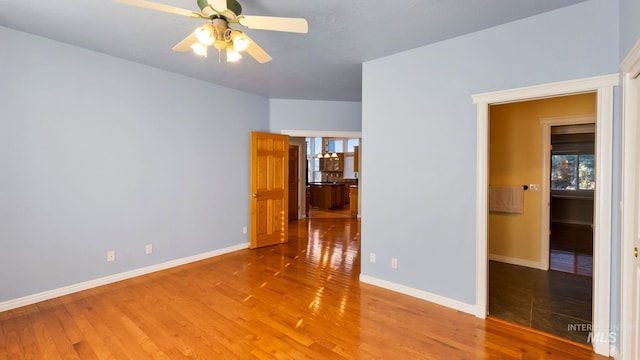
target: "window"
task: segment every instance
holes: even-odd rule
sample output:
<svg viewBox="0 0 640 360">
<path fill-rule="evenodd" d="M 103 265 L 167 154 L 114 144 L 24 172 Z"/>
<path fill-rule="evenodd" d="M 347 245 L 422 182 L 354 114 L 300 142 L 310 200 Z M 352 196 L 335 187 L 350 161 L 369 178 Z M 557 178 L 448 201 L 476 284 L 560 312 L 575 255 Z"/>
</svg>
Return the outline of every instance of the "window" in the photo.
<svg viewBox="0 0 640 360">
<path fill-rule="evenodd" d="M 570 191 L 583 190 L 591 191 L 595 190 L 594 152 L 595 152 L 595 124 L 584 124 L 553 126 L 551 129 L 551 142 L 552 146 L 551 157 L 551 190 L 566 190 Z"/>
<path fill-rule="evenodd" d="M 327 140 L 327 146 L 328 152 L 331 152 L 340 153 L 344 152 L 343 147 L 343 140 L 341 139 L 330 139 L 332 140 Z"/>
<path fill-rule="evenodd" d="M 360 139 L 356 139 L 348 139 L 347 142 L 347 151 L 345 152 L 352 153 L 355 151 L 355 146 L 359 146 Z"/>
<path fill-rule="evenodd" d="M 307 145 L 308 175 L 309 182 L 318 182 L 323 181 L 322 177 L 323 173 L 320 169 L 320 161 L 317 157 L 317 155 L 326 151 L 333 153 L 340 153 L 344 158 L 344 167 L 340 176 L 344 179 L 353 179 L 358 177 L 354 170 L 354 147 L 359 145 L 360 139 L 332 138 L 313 137 L 306 139 Z"/>
<path fill-rule="evenodd" d="M 552 190 L 595 190 L 594 154 L 564 154 L 562 155 L 552 155 L 551 160 L 551 186 Z"/>
</svg>

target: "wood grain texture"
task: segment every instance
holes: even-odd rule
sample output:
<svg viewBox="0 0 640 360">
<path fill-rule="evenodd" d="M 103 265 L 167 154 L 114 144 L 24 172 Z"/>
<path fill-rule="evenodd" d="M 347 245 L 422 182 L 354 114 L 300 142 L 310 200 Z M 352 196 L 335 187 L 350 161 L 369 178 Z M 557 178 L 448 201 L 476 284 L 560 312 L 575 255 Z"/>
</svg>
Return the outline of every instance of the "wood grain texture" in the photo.
<svg viewBox="0 0 640 360">
<path fill-rule="evenodd" d="M 54 299 L 0 314 L 0 359 L 321 359 L 603 359 L 588 348 L 542 333 L 493 319 L 482 320 L 470 315 L 370 285 L 359 283 L 360 259 L 359 220 L 348 218 L 315 218 L 290 222 L 288 243 L 254 250 L 244 250 Z"/>
</svg>

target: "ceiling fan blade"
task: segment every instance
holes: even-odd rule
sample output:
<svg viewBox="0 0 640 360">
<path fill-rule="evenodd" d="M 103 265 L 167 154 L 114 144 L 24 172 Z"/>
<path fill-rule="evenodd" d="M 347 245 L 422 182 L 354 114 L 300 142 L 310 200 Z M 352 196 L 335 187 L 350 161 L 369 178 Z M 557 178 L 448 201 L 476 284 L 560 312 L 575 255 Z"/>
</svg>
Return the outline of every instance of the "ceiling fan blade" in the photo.
<svg viewBox="0 0 640 360">
<path fill-rule="evenodd" d="M 159 11 L 181 15 L 191 17 L 198 15 L 192 11 L 171 6 L 162 4 L 155 3 L 144 0 L 112 0 L 115 2 L 133 6 L 141 7 Z"/>
<path fill-rule="evenodd" d="M 267 17 L 269 16 L 242 16 L 238 18 L 238 22 L 242 25 L 250 29 L 268 30 L 301 33 L 308 33 L 308 22 L 303 18 Z"/>
<path fill-rule="evenodd" d="M 262 64 L 271 61 L 272 57 L 253 40 L 244 34 L 249 41 L 249 45 L 246 51 L 251 56 L 258 62 Z"/>
<path fill-rule="evenodd" d="M 181 52 L 190 51 L 193 44 L 197 42 L 197 39 L 195 33 L 192 33 L 184 39 L 173 47 L 172 50 Z"/>
</svg>

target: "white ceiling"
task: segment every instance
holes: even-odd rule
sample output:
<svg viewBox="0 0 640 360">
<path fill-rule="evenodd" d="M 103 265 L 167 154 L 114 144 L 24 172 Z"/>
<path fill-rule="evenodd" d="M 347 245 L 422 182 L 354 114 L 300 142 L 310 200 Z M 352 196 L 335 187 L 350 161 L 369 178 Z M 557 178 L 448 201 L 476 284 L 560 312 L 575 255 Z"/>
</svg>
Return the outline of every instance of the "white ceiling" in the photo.
<svg viewBox="0 0 640 360">
<path fill-rule="evenodd" d="M 574 4 L 585 0 L 318 0 L 295 1 L 275 0 L 240 0 L 245 15 L 256 15 L 306 18 L 309 24 L 309 34 L 300 34 L 242 29 L 274 58 L 270 63 L 260 64 L 247 55 L 238 63 L 218 62 L 217 53 L 211 51 L 208 58 L 200 58 L 190 53 L 174 53 L 171 48 L 204 22 L 192 18 L 124 5 L 107 0 L 44 0 L 40 1 L 0 0 L 0 25 L 67 43 L 232 88 L 271 98 L 357 101 L 361 99 L 361 66 L 363 62 Z M 157 2 L 191 10 L 198 10 L 195 0 L 157 0 Z M 42 53 L 42 60 L 46 61 L 47 53 Z"/>
</svg>

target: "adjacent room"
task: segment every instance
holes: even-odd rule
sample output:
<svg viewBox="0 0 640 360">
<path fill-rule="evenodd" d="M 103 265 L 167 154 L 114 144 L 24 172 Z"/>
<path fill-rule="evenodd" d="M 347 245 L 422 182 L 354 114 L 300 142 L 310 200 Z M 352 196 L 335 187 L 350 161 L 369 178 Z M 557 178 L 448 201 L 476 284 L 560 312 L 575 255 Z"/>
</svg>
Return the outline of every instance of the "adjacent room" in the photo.
<svg viewBox="0 0 640 360">
<path fill-rule="evenodd" d="M 595 181 L 594 174 L 596 94 L 592 93 L 582 94 L 492 106 L 490 114 L 490 165 L 489 180 L 492 188 L 514 189 L 519 196 L 518 207 L 491 207 L 495 202 L 490 199 L 489 232 L 489 294 L 489 315 L 587 344 L 589 337 L 588 328 L 592 326 L 593 225 Z"/>
</svg>

